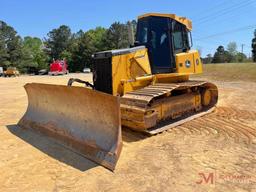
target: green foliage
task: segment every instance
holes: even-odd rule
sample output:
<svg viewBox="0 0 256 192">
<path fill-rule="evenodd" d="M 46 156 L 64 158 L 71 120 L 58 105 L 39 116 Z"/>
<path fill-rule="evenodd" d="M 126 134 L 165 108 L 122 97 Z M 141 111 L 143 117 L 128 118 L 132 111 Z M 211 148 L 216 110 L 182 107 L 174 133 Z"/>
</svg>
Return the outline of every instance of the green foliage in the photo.
<svg viewBox="0 0 256 192">
<path fill-rule="evenodd" d="M 71 71 L 75 72 L 76 71 L 82 71 L 84 67 L 91 67 L 92 58 L 91 60 L 91 55 L 97 51 L 97 49 L 94 45 L 95 38 L 92 38 L 92 32 L 87 33 L 85 33 L 79 38 L 77 46 L 73 53 L 73 66 L 71 66 Z"/>
<path fill-rule="evenodd" d="M 247 58 L 245 54 L 240 52 L 239 51 L 236 55 L 236 61 L 240 63 L 245 62 Z"/>
<path fill-rule="evenodd" d="M 212 63 L 228 63 L 243 62 L 247 60 L 247 59 L 246 55 L 237 51 L 237 44 L 234 42 L 230 42 L 227 46 L 227 50 L 225 50 L 223 46 L 219 46 L 216 51 L 212 60 Z"/>
<path fill-rule="evenodd" d="M 28 73 L 32 71 L 38 71 L 42 69 L 46 69 L 48 66 L 48 59 L 49 59 L 45 52 L 43 50 L 43 45 L 42 41 L 38 38 L 34 37 L 25 37 L 23 42 L 22 51 L 22 57 L 20 65 L 20 71 Z"/>
<path fill-rule="evenodd" d="M 93 45 L 97 51 L 102 51 L 106 50 L 106 46 L 107 47 L 104 43 L 103 40 L 107 30 L 105 28 L 99 27 L 94 28 L 96 29 L 92 29 L 86 32 L 87 36 L 89 37 L 92 42 Z"/>
<path fill-rule="evenodd" d="M 0 66 L 2 66 L 5 68 L 9 66 L 13 66 L 17 67 L 22 56 L 21 45 L 21 39 L 17 34 L 17 33 L 13 28 L 2 21 L 0 21 Z"/>
<path fill-rule="evenodd" d="M 202 62 L 205 64 L 206 64 L 212 63 L 213 58 L 211 54 L 207 54 L 205 58 L 202 58 Z"/>
<path fill-rule="evenodd" d="M 55 59 L 59 59 L 63 51 L 67 50 L 70 45 L 72 37 L 71 29 L 67 26 L 65 25 L 61 25 L 59 28 L 55 29 L 54 29 L 47 34 L 48 38 L 49 39 L 45 39 L 45 45 L 47 49 L 46 49 L 50 57 Z"/>
<path fill-rule="evenodd" d="M 129 47 L 129 40 L 128 31 L 128 27 L 126 24 L 122 24 L 118 22 L 116 22 L 112 24 L 105 34 L 104 40 L 104 44 L 106 47 L 106 49 L 116 49 L 125 48 Z"/>
<path fill-rule="evenodd" d="M 213 63 L 228 63 L 232 61 L 232 56 L 229 52 L 225 50 L 223 46 L 219 46 L 217 49 L 217 50 L 214 55 L 212 62 Z"/>
<path fill-rule="evenodd" d="M 235 56 L 237 53 L 237 46 L 236 42 L 230 42 L 227 46 L 227 51 L 233 56 Z"/>
<path fill-rule="evenodd" d="M 80 32 L 80 33 L 76 35 L 76 41 L 72 50 L 72 61 L 69 65 L 69 69 L 74 72 L 77 71 L 82 71 L 84 67 L 91 67 L 92 59 L 91 57 L 93 53 L 106 50 L 108 48 L 107 47 L 104 43 L 105 33 L 106 35 L 106 29 L 101 27 L 97 27 L 94 29 L 92 29 L 84 33 Z"/>
</svg>

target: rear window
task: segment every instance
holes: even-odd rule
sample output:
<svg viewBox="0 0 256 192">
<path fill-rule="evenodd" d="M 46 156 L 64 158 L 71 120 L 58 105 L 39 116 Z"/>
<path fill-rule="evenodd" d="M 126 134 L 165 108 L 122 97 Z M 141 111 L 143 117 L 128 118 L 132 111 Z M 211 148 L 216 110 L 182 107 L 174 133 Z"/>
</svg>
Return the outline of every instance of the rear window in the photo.
<svg viewBox="0 0 256 192">
<path fill-rule="evenodd" d="M 138 21 L 138 28 L 136 40 L 141 43 L 147 43 L 148 41 L 148 22 L 149 21 L 145 20 L 142 19 Z"/>
</svg>

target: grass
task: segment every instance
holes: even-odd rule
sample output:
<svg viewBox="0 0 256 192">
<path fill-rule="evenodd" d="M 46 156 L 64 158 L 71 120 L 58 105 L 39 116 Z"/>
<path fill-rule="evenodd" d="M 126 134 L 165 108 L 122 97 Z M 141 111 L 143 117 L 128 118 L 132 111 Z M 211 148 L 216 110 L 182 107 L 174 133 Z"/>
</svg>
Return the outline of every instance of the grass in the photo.
<svg viewBox="0 0 256 192">
<path fill-rule="evenodd" d="M 211 79 L 216 80 L 235 81 L 251 81 L 256 82 L 256 63 L 227 63 L 223 64 L 205 64 L 203 67 L 203 74 L 198 75 L 194 75 L 194 77 L 210 78 Z"/>
</svg>

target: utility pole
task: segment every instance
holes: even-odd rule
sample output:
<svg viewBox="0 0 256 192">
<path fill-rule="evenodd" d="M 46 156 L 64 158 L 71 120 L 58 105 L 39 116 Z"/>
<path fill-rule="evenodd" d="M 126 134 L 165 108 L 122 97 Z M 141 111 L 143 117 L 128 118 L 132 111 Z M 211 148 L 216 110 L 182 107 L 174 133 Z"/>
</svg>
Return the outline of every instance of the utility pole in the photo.
<svg viewBox="0 0 256 192">
<path fill-rule="evenodd" d="M 244 49 L 245 44 L 241 44 L 241 49 L 242 47 L 241 52 L 242 54 Z"/>
</svg>

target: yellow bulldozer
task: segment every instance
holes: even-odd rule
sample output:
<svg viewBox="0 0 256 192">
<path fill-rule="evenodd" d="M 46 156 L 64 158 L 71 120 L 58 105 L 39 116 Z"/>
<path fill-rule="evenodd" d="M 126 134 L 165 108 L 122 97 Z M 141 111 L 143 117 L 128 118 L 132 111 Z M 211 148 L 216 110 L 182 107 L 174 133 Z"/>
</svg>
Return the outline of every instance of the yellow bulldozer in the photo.
<svg viewBox="0 0 256 192">
<path fill-rule="evenodd" d="M 109 169 L 114 170 L 122 149 L 122 141 L 121 126 L 152 135 L 159 133 L 178 125 L 211 112 L 218 101 L 218 91 L 216 86 L 210 82 L 189 80 L 189 75 L 202 73 L 202 65 L 198 51 L 191 50 L 192 44 L 191 32 L 192 28 L 192 23 L 189 19 L 171 14 L 148 13 L 138 17 L 135 45 L 130 48 L 98 52 L 93 55 L 93 84 L 79 79 L 70 79 L 67 86 L 32 83 L 24 85 L 28 95 L 28 110 L 18 124 L 23 128 L 34 129 L 56 139 L 67 147 Z M 85 87 L 71 86 L 75 82 L 84 83 Z"/>
</svg>

